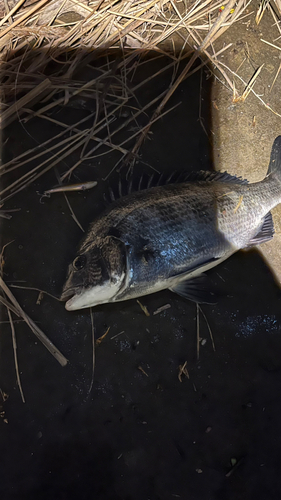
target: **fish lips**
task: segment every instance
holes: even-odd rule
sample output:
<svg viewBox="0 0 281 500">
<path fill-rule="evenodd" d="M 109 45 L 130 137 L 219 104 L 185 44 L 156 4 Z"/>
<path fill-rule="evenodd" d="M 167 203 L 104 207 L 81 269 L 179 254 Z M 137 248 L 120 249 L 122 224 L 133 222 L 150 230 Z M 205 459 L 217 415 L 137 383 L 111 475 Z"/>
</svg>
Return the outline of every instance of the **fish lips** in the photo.
<svg viewBox="0 0 281 500">
<path fill-rule="evenodd" d="M 76 294 L 76 290 L 74 288 L 70 288 L 62 291 L 60 298 L 60 301 L 64 302 L 71 298 Z"/>
<path fill-rule="evenodd" d="M 69 288 L 65 290 L 63 290 L 59 301 L 66 302 L 65 306 L 66 310 L 71 311 L 81 308 L 76 306 L 77 301 L 82 294 L 81 291 L 79 294 L 79 288 L 77 289 L 73 288 Z"/>
</svg>

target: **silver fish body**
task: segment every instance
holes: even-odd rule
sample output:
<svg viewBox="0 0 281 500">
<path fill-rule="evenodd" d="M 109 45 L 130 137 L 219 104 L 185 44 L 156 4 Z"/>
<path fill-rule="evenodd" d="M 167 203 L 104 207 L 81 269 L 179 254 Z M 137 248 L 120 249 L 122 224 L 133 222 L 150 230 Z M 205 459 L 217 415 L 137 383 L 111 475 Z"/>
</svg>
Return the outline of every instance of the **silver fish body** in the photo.
<svg viewBox="0 0 281 500">
<path fill-rule="evenodd" d="M 270 210 L 281 201 L 281 136 L 274 141 L 268 173 L 263 181 L 251 184 L 227 174 L 201 172 L 185 182 L 153 187 L 131 194 L 117 200 L 99 217 L 93 222 L 78 251 L 78 255 L 69 267 L 67 280 L 63 289 L 62 300 L 67 300 L 66 309 L 73 310 L 88 307 L 103 303 L 125 300 L 156 292 L 168 288 L 184 296 L 200 302 L 200 294 L 194 293 L 194 278 L 226 259 L 237 250 L 259 244 L 272 238 L 274 232 Z"/>
</svg>

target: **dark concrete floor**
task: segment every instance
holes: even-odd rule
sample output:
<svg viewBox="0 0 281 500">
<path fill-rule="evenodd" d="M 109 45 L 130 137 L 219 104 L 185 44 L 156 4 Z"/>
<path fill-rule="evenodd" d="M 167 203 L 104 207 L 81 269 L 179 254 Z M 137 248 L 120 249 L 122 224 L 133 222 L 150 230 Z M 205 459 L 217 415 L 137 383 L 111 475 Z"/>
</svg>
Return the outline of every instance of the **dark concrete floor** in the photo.
<svg viewBox="0 0 281 500">
<path fill-rule="evenodd" d="M 148 500 L 181 498 L 187 500 L 274 500 L 280 500 L 281 486 L 279 470 L 280 445 L 281 335 L 281 294 L 270 271 L 258 253 L 254 251 L 236 255 L 208 274 L 221 293 L 216 306 L 202 306 L 212 332 L 216 349 L 214 353 L 206 322 L 200 316 L 200 360 L 196 359 L 196 306 L 168 291 L 141 298 L 152 315 L 146 317 L 136 301 L 99 306 L 94 311 L 95 336 L 100 338 L 110 326 L 109 333 L 96 349 L 96 365 L 92 390 L 90 390 L 92 371 L 92 336 L 89 310 L 67 313 L 63 304 L 45 295 L 40 305 L 36 305 L 37 292 L 12 288 L 13 292 L 26 312 L 32 317 L 70 361 L 64 369 L 58 364 L 23 323 L 16 323 L 19 365 L 26 404 L 22 403 L 16 382 L 10 326 L 1 322 L 0 359 L 0 388 L 10 397 L 2 403 L 0 424 L 1 468 L 1 500 L 50 499 Z M 7 203 L 7 208 L 20 207 L 21 211 L 2 224 L 2 245 L 14 240 L 6 249 L 4 275 L 5 282 L 37 287 L 59 296 L 67 267 L 83 234 L 72 219 L 62 194 L 41 200 L 38 194 L 57 183 L 53 171 Z M 187 80 L 174 96 L 171 105 L 182 102 L 170 115 L 155 124 L 151 138 L 142 149 L 142 159 L 161 171 L 209 168 L 211 154 L 208 141 L 198 120 L 199 98 L 199 74 Z M 84 227 L 102 210 L 104 193 L 109 183 L 101 181 L 117 160 L 113 154 L 76 171 L 79 178 L 98 181 L 98 187 L 86 194 L 70 193 L 69 200 L 78 219 Z M 28 135 L 19 123 L 9 128 L 6 155 L 16 154 L 53 133 L 53 129 L 33 120 L 26 125 Z M 203 89 L 205 125 L 208 131 L 209 88 Z M 190 377 L 178 379 L 178 367 L 185 363 Z M 172 307 L 154 316 L 152 312 L 168 302 Z M 139 164 L 135 172 L 149 168 Z M 152 96 L 142 95 L 142 103 Z M 68 168 L 77 158 L 69 158 Z M 4 310 L 1 321 L 8 321 Z M 114 184 L 117 174 L 108 180 Z M 60 165 L 61 173 L 67 165 Z"/>
</svg>

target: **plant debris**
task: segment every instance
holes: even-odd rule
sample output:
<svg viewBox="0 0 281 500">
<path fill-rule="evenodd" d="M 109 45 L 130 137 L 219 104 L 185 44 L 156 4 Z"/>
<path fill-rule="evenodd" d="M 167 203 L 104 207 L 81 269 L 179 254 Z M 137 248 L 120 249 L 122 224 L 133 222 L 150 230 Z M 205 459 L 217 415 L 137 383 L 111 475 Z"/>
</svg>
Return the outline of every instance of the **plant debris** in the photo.
<svg viewBox="0 0 281 500">
<path fill-rule="evenodd" d="M 154 314 L 152 315 L 156 315 L 170 308 L 171 308 L 171 304 L 166 304 L 160 307 L 152 313 Z"/>
<path fill-rule="evenodd" d="M 184 361 L 186 362 L 182 365 L 179 365 L 178 378 L 181 383 L 182 381 L 182 377 L 183 375 L 189 379 L 190 377 L 189 378 L 189 373 L 186 367 L 187 363 L 187 361 Z"/>
<path fill-rule="evenodd" d="M 15 310 L 17 315 L 22 317 L 36 336 L 62 366 L 64 366 L 67 364 L 67 360 L 59 350 L 55 346 L 36 324 L 23 310 L 8 287 L 0 275 L 0 287 L 7 296 Z M 3 300 L 2 296 L 0 300 Z M 8 308 L 11 309 L 11 307 Z"/>
<path fill-rule="evenodd" d="M 142 310 L 148 318 L 150 315 L 150 314 L 146 306 L 142 304 L 138 299 L 137 302 Z"/>
<path fill-rule="evenodd" d="M 104 334 L 96 340 L 95 344 L 97 345 L 95 346 L 99 346 L 101 343 L 105 338 L 109 332 L 110 331 L 110 327 L 108 327 L 108 328 Z M 123 333 L 122 331 L 121 333 Z M 114 336 L 113 338 L 115 338 Z"/>
</svg>

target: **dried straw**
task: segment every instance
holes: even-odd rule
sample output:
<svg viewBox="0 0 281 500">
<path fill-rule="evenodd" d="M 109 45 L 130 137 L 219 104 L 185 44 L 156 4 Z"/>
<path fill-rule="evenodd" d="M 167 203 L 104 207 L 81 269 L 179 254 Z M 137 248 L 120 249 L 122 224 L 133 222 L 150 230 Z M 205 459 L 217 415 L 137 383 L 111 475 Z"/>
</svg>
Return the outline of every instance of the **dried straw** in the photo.
<svg viewBox="0 0 281 500">
<path fill-rule="evenodd" d="M 0 167 L 0 177 L 7 178 L 12 170 L 17 169 L 18 175 L 12 183 L 6 182 L 0 193 L 0 199 L 3 203 L 75 152 L 80 152 L 80 160 L 61 176 L 62 181 L 70 176 L 81 162 L 114 151 L 131 164 L 138 156 L 139 149 L 153 124 L 163 111 L 169 100 L 184 79 L 209 62 L 221 72 L 233 92 L 233 83 L 217 57 L 222 47 L 215 48 L 215 43 L 228 28 L 242 18 L 248 3 L 244 0 L 229 0 L 221 13 L 221 0 L 199 0 L 188 3 L 176 3 L 172 0 L 138 0 L 131 2 L 124 0 L 99 0 L 89 3 L 85 0 L 42 0 L 29 7 L 20 0 L 0 21 L 0 44 L 2 97 L 6 104 L 2 115 L 1 128 L 7 127 L 12 121 L 20 119 L 22 124 L 35 118 L 52 121 L 62 128 L 54 137 L 27 151 Z M 84 95 L 94 106 L 92 125 L 86 130 L 82 120 L 71 126 L 50 116 L 50 112 Z M 144 57 L 151 51 L 169 58 L 165 67 L 133 87 L 127 83 L 132 80 L 139 65 L 146 63 Z M 171 84 L 162 94 L 142 108 L 135 93 L 150 86 L 162 72 L 173 70 Z M 119 132 L 127 132 L 129 123 L 137 120 L 144 113 L 148 113 L 146 125 L 142 125 L 138 134 L 127 134 L 127 139 L 121 143 L 116 142 Z M 130 110 L 130 116 L 120 125 L 116 125 L 115 118 L 125 107 Z M 85 68 L 95 70 L 96 76 L 88 81 L 79 80 L 79 76 Z M 27 166 L 42 156 L 44 160 L 31 169 Z M 120 54 L 116 60 L 108 59 L 116 48 Z M 203 63 L 194 69 L 194 63 L 199 57 Z M 136 145 L 128 149 L 123 147 L 134 140 Z M 55 63 L 55 68 L 50 73 L 49 66 Z M 67 134 L 72 130 L 72 138 Z M 184 69 L 178 70 L 184 63 Z"/>
</svg>

